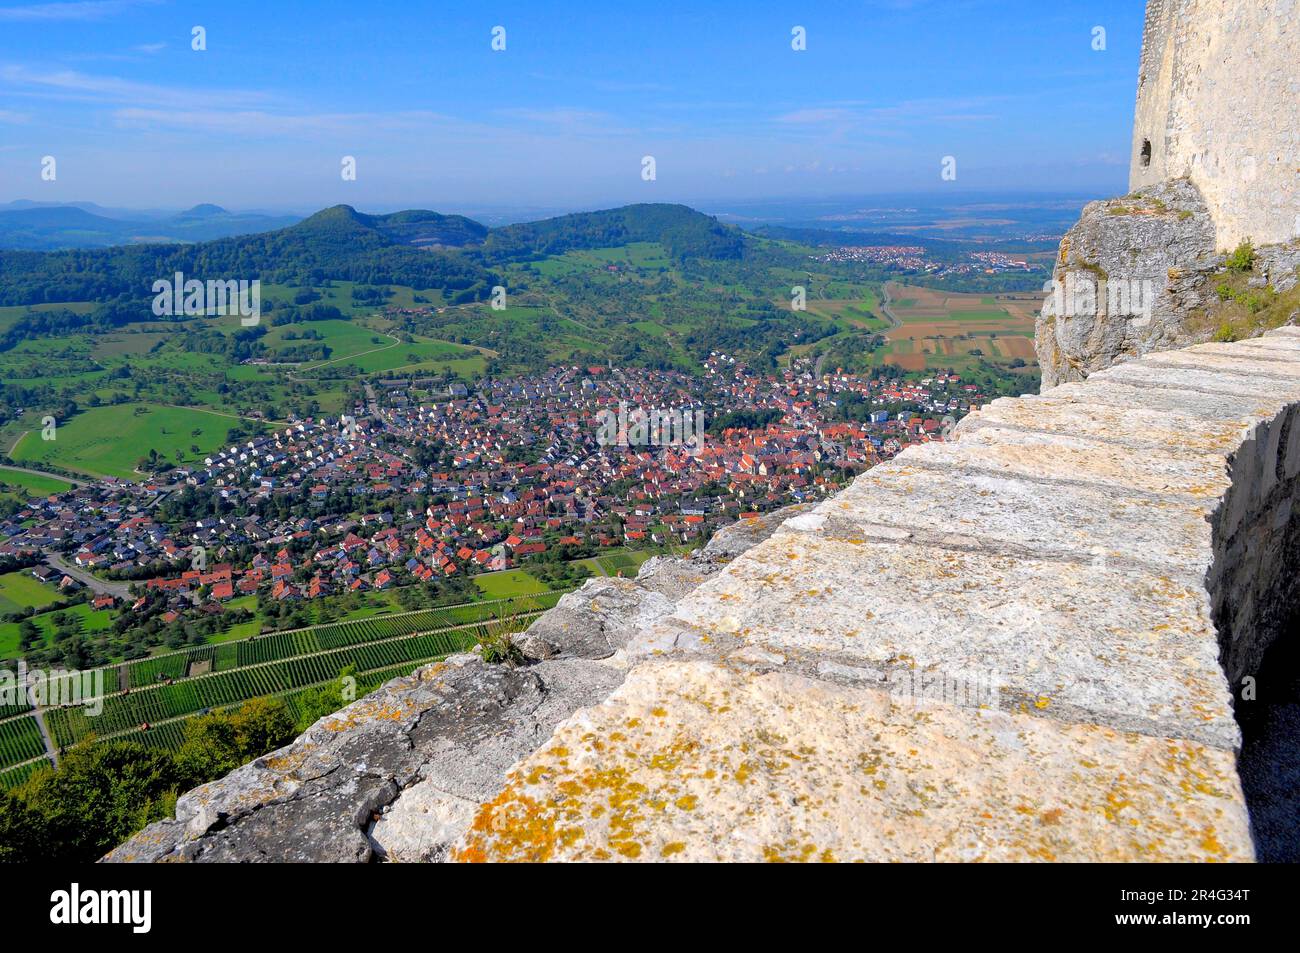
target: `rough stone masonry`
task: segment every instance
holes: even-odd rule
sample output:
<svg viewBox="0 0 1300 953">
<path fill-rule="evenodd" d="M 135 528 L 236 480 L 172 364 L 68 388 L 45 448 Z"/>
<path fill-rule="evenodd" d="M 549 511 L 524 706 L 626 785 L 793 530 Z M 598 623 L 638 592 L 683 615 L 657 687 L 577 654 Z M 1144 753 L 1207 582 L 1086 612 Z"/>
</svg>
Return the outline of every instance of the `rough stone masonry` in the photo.
<svg viewBox="0 0 1300 953">
<path fill-rule="evenodd" d="M 724 533 L 692 560 L 654 560 L 638 580 L 594 579 L 536 622 L 524 641 L 538 662 L 513 670 L 462 657 L 429 667 L 323 720 L 290 746 L 182 797 L 175 820 L 155 824 L 111 854 L 109 860 L 1252 860 L 1254 848 L 1237 766 L 1232 687 L 1252 671 L 1285 622 L 1274 610 L 1291 593 L 1300 453 L 1300 329 L 1285 328 L 1251 341 L 1152 354 L 1031 397 L 999 400 L 960 423 L 954 441 L 913 447 L 816 507 Z"/>
</svg>

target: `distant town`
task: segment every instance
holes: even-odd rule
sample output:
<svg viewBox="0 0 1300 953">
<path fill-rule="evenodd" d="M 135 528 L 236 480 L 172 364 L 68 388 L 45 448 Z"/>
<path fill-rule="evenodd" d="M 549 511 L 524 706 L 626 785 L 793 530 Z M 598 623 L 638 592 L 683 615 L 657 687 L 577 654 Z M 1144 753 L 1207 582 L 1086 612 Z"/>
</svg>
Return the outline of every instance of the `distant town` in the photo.
<svg viewBox="0 0 1300 953">
<path fill-rule="evenodd" d="M 1002 252 L 991 251 L 973 252 L 969 254 L 969 261 L 955 262 L 942 262 L 928 257 L 927 249 L 922 246 L 896 245 L 892 246 L 844 246 L 819 256 L 813 256 L 812 260 L 823 263 L 867 263 L 890 267 L 903 272 L 921 274 L 936 278 L 982 274 L 1000 274 L 1010 272 L 1030 272 L 1034 268 L 1026 258 Z"/>
<path fill-rule="evenodd" d="M 700 377 L 631 367 L 558 366 L 541 375 L 491 379 L 441 390 L 432 378 L 400 377 L 377 380 L 351 414 L 298 420 L 273 432 L 239 441 L 201 460 L 139 481 L 103 480 L 28 502 L 0 525 L 0 556 L 27 564 L 31 575 L 68 596 L 117 613 L 119 631 L 150 622 L 128 651 L 144 654 L 152 643 L 174 646 L 202 638 L 189 621 L 220 616 L 232 604 L 247 609 L 418 585 L 445 586 L 455 579 L 522 568 L 559 583 L 590 574 L 575 563 L 606 551 L 678 550 L 698 545 L 725 523 L 789 504 L 823 498 L 846 480 L 913 443 L 940 440 L 949 425 L 989 397 L 950 373 L 915 379 L 813 371 L 813 363 L 801 358 L 779 374 L 761 374 L 726 353 L 714 352 Z M 710 431 L 699 449 L 600 445 L 595 417 L 620 403 L 645 408 L 700 408 Z M 102 663 L 94 654 L 68 661 Z"/>
</svg>

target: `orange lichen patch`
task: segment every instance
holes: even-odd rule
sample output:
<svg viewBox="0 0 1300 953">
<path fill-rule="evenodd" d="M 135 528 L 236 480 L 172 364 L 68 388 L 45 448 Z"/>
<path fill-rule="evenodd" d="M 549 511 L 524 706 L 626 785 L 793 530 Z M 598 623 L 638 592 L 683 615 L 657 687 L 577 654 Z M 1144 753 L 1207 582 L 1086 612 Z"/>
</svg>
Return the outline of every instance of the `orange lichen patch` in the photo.
<svg viewBox="0 0 1300 953">
<path fill-rule="evenodd" d="M 286 755 L 264 757 L 261 762 L 264 767 L 271 771 L 284 774 L 289 774 L 301 767 L 311 753 L 317 747 L 314 745 L 304 744 L 290 750 Z"/>
<path fill-rule="evenodd" d="M 521 764 L 498 799 L 482 806 L 453 856 L 466 860 L 655 860 L 663 858 L 789 861 L 876 860 L 1056 860 L 1249 859 L 1248 823 L 1235 782 L 1232 753 L 1198 745 L 995 710 L 977 710 L 936 703 L 921 712 L 877 689 L 834 685 L 783 672 L 740 672 L 699 661 L 643 662 L 607 701 L 561 725 L 552 742 Z M 599 749 L 589 741 L 616 731 L 626 739 Z"/>
<path fill-rule="evenodd" d="M 417 707 L 411 704 L 389 704 L 375 703 L 348 707 L 342 714 L 324 721 L 321 726 L 325 730 L 332 732 L 341 732 L 353 729 L 359 725 L 380 721 L 405 722 L 418 712 Z"/>
<path fill-rule="evenodd" d="M 570 846 L 583 835 L 579 828 L 559 828 L 555 815 L 544 810 L 542 805 L 508 788 L 493 801 L 483 806 L 473 824 L 471 834 L 491 834 L 501 846 L 508 847 L 512 859 L 540 862 L 552 859 L 558 846 Z M 466 845 L 456 851 L 454 859 L 464 862 L 481 862 L 489 859 L 484 847 L 471 836 Z"/>
<path fill-rule="evenodd" d="M 809 843 L 798 844 L 793 841 L 787 841 L 781 844 L 766 845 L 763 849 L 763 860 L 769 863 L 806 863 L 816 859 L 817 847 Z"/>
</svg>

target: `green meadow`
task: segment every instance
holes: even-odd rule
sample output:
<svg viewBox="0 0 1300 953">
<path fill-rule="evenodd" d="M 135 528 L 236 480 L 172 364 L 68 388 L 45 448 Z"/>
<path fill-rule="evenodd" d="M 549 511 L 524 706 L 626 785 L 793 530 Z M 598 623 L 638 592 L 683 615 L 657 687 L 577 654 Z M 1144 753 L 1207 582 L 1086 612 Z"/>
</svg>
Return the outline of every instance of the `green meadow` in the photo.
<svg viewBox="0 0 1300 953">
<path fill-rule="evenodd" d="M 5 614 L 29 608 L 38 608 L 51 604 L 60 598 L 58 591 L 34 578 L 27 569 L 0 575 L 0 614 Z"/>
<path fill-rule="evenodd" d="M 72 484 L 53 476 L 31 473 L 0 466 L 0 491 L 23 497 L 44 496 L 61 493 L 71 488 Z"/>
<path fill-rule="evenodd" d="M 81 603 L 63 610 L 42 613 L 32 616 L 31 620 L 41 632 L 47 645 L 50 644 L 52 636 L 56 629 L 55 617 L 61 615 L 74 622 L 81 633 L 90 634 L 109 628 L 116 613 L 112 610 L 94 610 L 89 603 Z M 0 658 L 12 658 L 17 656 L 19 641 L 19 623 L 0 623 Z"/>
<path fill-rule="evenodd" d="M 503 571 L 476 575 L 473 580 L 485 597 L 491 599 L 548 592 L 550 588 L 522 569 L 512 569 Z"/>
<path fill-rule="evenodd" d="M 137 462 L 154 450 L 174 463 L 201 461 L 204 456 L 225 445 L 227 430 L 241 423 L 242 419 L 201 410 L 144 403 L 91 408 L 56 428 L 53 440 L 44 440 L 40 430 L 30 431 L 19 442 L 12 455 L 16 462 L 35 461 L 90 475 L 140 479 L 143 475 L 135 470 Z"/>
</svg>

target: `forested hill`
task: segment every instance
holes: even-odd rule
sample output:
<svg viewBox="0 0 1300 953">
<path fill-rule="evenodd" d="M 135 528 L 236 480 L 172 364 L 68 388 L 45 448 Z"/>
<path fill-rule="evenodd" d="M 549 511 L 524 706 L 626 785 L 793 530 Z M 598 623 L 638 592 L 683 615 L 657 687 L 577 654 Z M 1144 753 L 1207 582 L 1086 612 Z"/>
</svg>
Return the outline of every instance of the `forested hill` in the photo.
<svg viewBox="0 0 1300 953">
<path fill-rule="evenodd" d="M 690 258 L 735 259 L 741 256 L 744 246 L 742 233 L 684 205 L 662 204 L 636 204 L 615 209 L 567 215 L 535 222 L 507 226 L 491 230 L 483 247 L 484 261 L 493 262 L 529 260 L 562 253 L 569 250 L 619 246 L 634 242 L 661 242 L 670 257 L 680 261 Z"/>
<path fill-rule="evenodd" d="M 568 250 L 615 246 L 640 241 L 660 241 L 673 258 L 735 259 L 741 256 L 745 241 L 740 231 L 682 205 L 643 204 L 490 229 L 471 219 L 418 210 L 371 216 L 344 205 L 328 208 L 292 226 L 275 231 L 192 244 L 142 244 L 52 252 L 0 251 L 0 306 L 77 301 L 140 300 L 150 296 L 153 281 L 180 272 L 196 278 L 244 278 L 285 285 L 308 285 L 334 280 L 440 289 L 461 297 L 484 297 L 496 279 L 493 267 L 507 262 L 532 260 Z"/>
<path fill-rule="evenodd" d="M 258 279 L 265 283 L 308 285 L 330 279 L 375 284 L 397 284 L 454 291 L 492 283 L 492 275 L 477 261 L 456 250 L 427 251 L 403 240 L 417 224 L 403 215 L 431 216 L 436 213 L 397 213 L 391 216 L 365 216 L 346 206 L 336 206 L 282 230 L 189 245 L 141 244 L 101 249 L 52 252 L 0 252 L 0 306 L 72 301 L 106 301 L 123 296 L 132 299 L 150 298 L 153 281 L 180 272 L 199 279 Z M 487 233 L 485 228 L 467 219 L 439 216 L 433 228 L 419 232 L 447 237 Z"/>
</svg>

